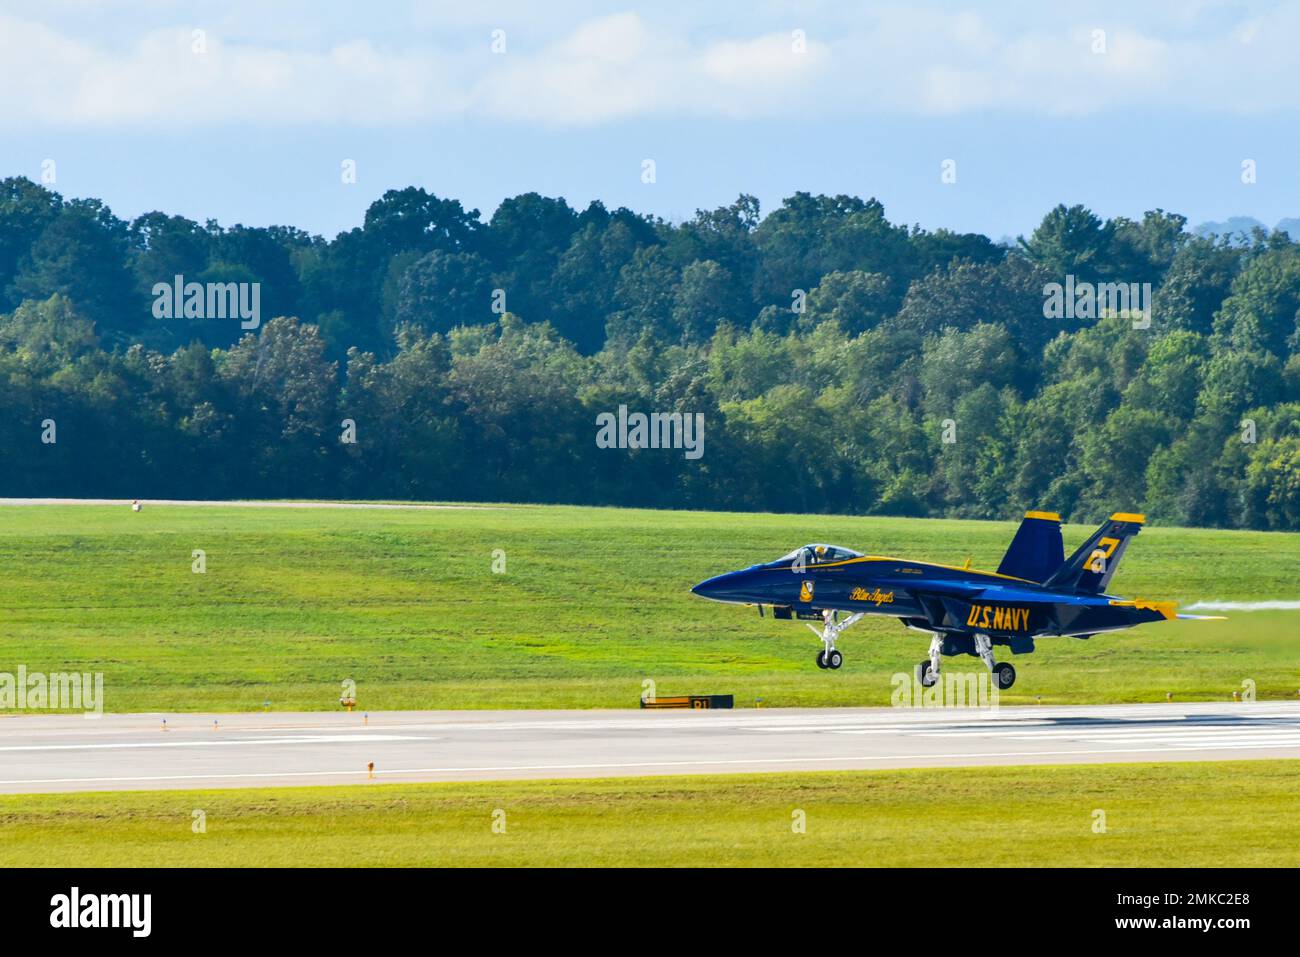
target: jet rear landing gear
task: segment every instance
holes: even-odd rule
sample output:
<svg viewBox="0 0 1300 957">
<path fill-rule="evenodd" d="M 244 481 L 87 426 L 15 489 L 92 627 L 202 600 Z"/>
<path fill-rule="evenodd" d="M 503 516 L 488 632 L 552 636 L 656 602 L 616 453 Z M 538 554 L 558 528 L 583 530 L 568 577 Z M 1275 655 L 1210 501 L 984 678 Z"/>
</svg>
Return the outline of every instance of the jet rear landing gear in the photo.
<svg viewBox="0 0 1300 957">
<path fill-rule="evenodd" d="M 988 668 L 996 688 L 1001 691 L 1012 687 L 1016 678 L 1016 672 L 1014 666 L 1007 662 L 998 663 L 994 660 L 991 640 L 987 634 L 975 634 L 974 639 L 975 651 Z M 919 663 L 915 672 L 916 680 L 924 687 L 933 687 L 940 679 L 942 637 L 936 632 L 932 637 L 928 658 Z"/>
<path fill-rule="evenodd" d="M 987 634 L 977 633 L 974 636 L 975 650 L 988 668 L 998 690 L 1007 690 L 1014 684 L 1016 676 L 1015 668 L 1008 662 L 997 663 L 994 659 L 991 639 Z"/>
<path fill-rule="evenodd" d="M 924 687 L 932 687 L 940 680 L 942 637 L 938 632 L 932 634 L 928 658 L 924 660 L 917 666 L 915 676 L 917 681 Z"/>
</svg>

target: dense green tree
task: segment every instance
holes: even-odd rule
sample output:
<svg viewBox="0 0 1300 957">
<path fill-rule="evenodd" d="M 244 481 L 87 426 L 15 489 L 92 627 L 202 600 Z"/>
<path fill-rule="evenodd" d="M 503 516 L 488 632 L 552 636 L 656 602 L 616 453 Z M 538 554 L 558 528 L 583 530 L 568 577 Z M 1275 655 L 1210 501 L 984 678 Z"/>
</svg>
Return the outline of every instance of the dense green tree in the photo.
<svg viewBox="0 0 1300 957">
<path fill-rule="evenodd" d="M 663 342 L 680 341 L 682 331 L 674 325 L 673 316 L 676 289 L 680 279 L 680 272 L 661 245 L 639 248 L 630 261 L 620 271 L 616 285 L 614 303 L 617 310 L 608 318 L 607 329 L 611 340 L 625 348 L 647 332 L 656 340 Z"/>
<path fill-rule="evenodd" d="M 1110 246 L 1104 272 L 1110 279 L 1118 282 L 1159 284 L 1183 247 L 1190 241 L 1191 236 L 1186 230 L 1186 217 L 1158 209 L 1146 212 L 1139 223 L 1120 216 L 1110 222 Z"/>
<path fill-rule="evenodd" d="M 1182 217 L 1159 210 L 1103 223 L 1083 207 L 1057 207 L 1014 249 L 977 235 L 895 226 L 876 200 L 796 194 L 763 219 L 752 196 L 675 223 L 593 203 L 577 214 L 564 200 L 530 193 L 505 200 L 486 223 L 477 212 L 417 188 L 389 191 L 368 209 L 363 225 L 328 240 L 287 227 L 225 227 L 152 211 L 125 225 L 97 200 L 69 201 L 22 178 L 0 182 L 0 495 L 507 499 L 632 505 L 1014 518 L 1025 507 L 1053 508 L 1080 522 L 1119 508 L 1146 511 L 1155 522 L 1300 529 L 1300 247 L 1285 234 L 1258 230 L 1237 245 L 1192 238 Z M 260 284 L 263 325 L 153 318 L 153 284 L 185 280 Z M 704 456 L 687 459 L 683 449 L 600 448 L 595 420 L 620 408 L 704 417 Z M 1049 293 L 1070 274 L 1079 282 L 1149 282 L 1155 293 L 1151 325 L 1103 311 L 1049 319 Z M 57 423 L 58 443 L 40 441 L 45 422 Z"/>
<path fill-rule="evenodd" d="M 846 272 L 837 271 L 826 274 L 808 296 L 805 311 L 799 315 L 796 325 L 804 331 L 825 322 L 834 322 L 845 332 L 856 334 L 875 327 L 891 315 L 895 307 L 894 284 L 887 275 L 854 270 Z"/>
<path fill-rule="evenodd" d="M 744 306 L 737 302 L 733 292 L 736 288 L 730 275 L 725 268 L 713 261 L 696 261 L 684 268 L 675 291 L 671 316 L 673 329 L 679 332 L 684 342 L 699 343 L 707 342 L 721 322 L 738 322 Z"/>
<path fill-rule="evenodd" d="M 1004 327 L 988 323 L 981 323 L 964 332 L 951 327 L 939 335 L 928 337 L 924 343 L 920 379 L 925 392 L 925 406 L 932 415 L 946 417 L 955 413 L 959 399 L 983 385 L 990 386 L 994 394 L 1003 387 L 1013 386 L 1021 380 L 1022 361 L 1009 333 Z"/>
<path fill-rule="evenodd" d="M 1241 263 L 1243 251 L 1229 244 L 1196 237 L 1190 239 L 1179 248 L 1153 298 L 1153 323 L 1158 331 L 1184 330 L 1207 335 L 1212 331 L 1214 314 L 1227 295 Z"/>
<path fill-rule="evenodd" d="M 79 311 L 94 322 L 100 335 L 114 342 L 124 341 L 129 334 L 140 329 L 151 317 L 149 302 L 138 294 L 128 267 L 129 238 L 127 225 L 98 200 L 74 200 L 64 204 L 35 241 L 20 266 L 12 286 L 12 295 L 18 299 L 44 299 L 56 292 L 70 299 Z"/>
<path fill-rule="evenodd" d="M 1254 255 L 1233 282 L 1230 294 L 1224 301 L 1214 323 L 1214 332 L 1227 338 L 1235 349 L 1246 351 L 1265 351 L 1282 359 L 1300 347 L 1300 249 L 1290 244 Z"/>
<path fill-rule="evenodd" d="M 978 263 L 959 260 L 912 282 L 896 319 L 897 324 L 922 336 L 936 334 L 949 327 L 966 330 L 980 323 L 996 323 L 1010 330 L 1028 358 L 1034 358 L 1046 342 L 1062 330 L 1077 328 L 1077 323 L 1046 319 L 1044 312 L 1044 286 L 1047 276 L 1021 257 L 1014 257 L 998 263 Z"/>
<path fill-rule="evenodd" d="M 1036 264 L 1056 282 L 1063 282 L 1066 275 L 1074 275 L 1078 281 L 1097 281 L 1106 275 L 1106 258 L 1110 250 L 1113 228 L 1112 224 L 1103 224 L 1099 217 L 1079 204 L 1068 208 L 1061 204 L 1049 212 L 1027 240 L 1021 240 L 1020 244 L 1026 256 Z"/>
<path fill-rule="evenodd" d="M 553 300 L 550 304 L 551 320 L 558 333 L 573 342 L 581 353 L 590 354 L 597 352 L 606 341 L 606 321 L 616 308 L 616 289 L 622 269 L 631 262 L 638 249 L 655 244 L 654 236 L 645 223 L 628 216 L 621 209 L 615 216 L 589 217 L 590 210 L 582 215 L 592 220 L 577 231 L 556 265 L 551 285 Z"/>
<path fill-rule="evenodd" d="M 903 294 L 911 269 L 907 230 L 889 223 L 879 202 L 847 196 L 815 196 L 800 192 L 785 200 L 781 207 L 766 216 L 753 232 L 760 259 L 754 283 L 757 302 L 788 307 L 797 289 L 806 292 L 817 286 L 820 278 L 830 272 L 858 270 L 895 276 L 897 298 Z"/>
<path fill-rule="evenodd" d="M 59 194 L 38 185 L 24 177 L 13 177 L 0 180 L 0 311 L 12 309 L 21 300 L 10 289 L 20 265 L 29 254 L 33 245 L 49 225 L 58 217 L 63 201 Z"/>
<path fill-rule="evenodd" d="M 400 284 L 394 320 L 399 324 L 409 324 L 425 334 L 433 332 L 445 333 L 458 326 L 482 324 L 492 321 L 492 287 L 485 260 L 474 253 L 452 253 L 434 250 L 413 263 L 404 273 Z"/>
<path fill-rule="evenodd" d="M 22 367 L 35 374 L 52 374 L 100 346 L 93 323 L 79 315 L 71 301 L 57 292 L 46 301 L 26 301 L 9 316 L 0 316 L 0 348 L 10 349 Z"/>
</svg>

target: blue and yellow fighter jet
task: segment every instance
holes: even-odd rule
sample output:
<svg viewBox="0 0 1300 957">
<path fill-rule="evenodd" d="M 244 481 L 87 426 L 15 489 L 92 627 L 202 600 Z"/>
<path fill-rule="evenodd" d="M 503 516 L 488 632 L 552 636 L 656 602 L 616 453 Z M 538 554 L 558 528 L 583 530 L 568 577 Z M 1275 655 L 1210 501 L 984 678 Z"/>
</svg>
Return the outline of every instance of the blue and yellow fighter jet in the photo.
<svg viewBox="0 0 1300 957">
<path fill-rule="evenodd" d="M 838 546 L 815 544 L 803 547 L 775 561 L 711 578 L 693 587 L 694 594 L 716 601 L 772 607 L 775 618 L 820 621 L 821 629 L 808 625 L 824 644 L 815 661 L 823 669 L 840 669 L 844 658 L 835 645 L 842 631 L 869 614 L 898 618 L 906 627 L 931 634 L 928 658 L 917 666 L 917 677 L 927 688 L 939 679 L 941 656 L 964 654 L 981 657 L 1000 689 L 1010 688 L 1017 677 L 1011 663 L 994 661 L 993 646 L 1006 646 L 1012 654 L 1032 653 L 1038 638 L 1065 636 L 1086 639 L 1096 634 L 1164 620 L 1213 617 L 1177 614 L 1175 601 L 1124 600 L 1104 593 L 1131 539 L 1138 534 L 1146 518 L 1140 514 L 1115 513 L 1066 560 L 1059 514 L 1032 510 L 1025 515 L 996 573 L 940 564 L 868 555 Z"/>
</svg>

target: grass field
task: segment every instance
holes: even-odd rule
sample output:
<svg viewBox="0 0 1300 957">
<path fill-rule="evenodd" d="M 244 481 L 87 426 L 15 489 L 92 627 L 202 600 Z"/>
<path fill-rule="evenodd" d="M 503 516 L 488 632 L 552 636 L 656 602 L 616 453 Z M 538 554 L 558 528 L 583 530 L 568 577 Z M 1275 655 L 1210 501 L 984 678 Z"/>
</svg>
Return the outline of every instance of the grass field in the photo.
<svg viewBox="0 0 1300 957">
<path fill-rule="evenodd" d="M 200 792 L 141 792 L 0 797 L 0 866 L 576 866 L 772 865 L 777 866 L 1300 866 L 1300 761 L 956 769 L 457 784 L 385 785 Z M 195 811 L 203 812 L 204 833 L 194 832 Z M 794 831 L 801 810 L 805 832 Z"/>
<path fill-rule="evenodd" d="M 654 679 L 658 693 L 734 692 L 738 706 L 888 704 L 893 673 L 910 671 L 926 650 L 927 638 L 887 618 L 863 622 L 841 640 L 847 663 L 840 672 L 822 672 L 812 662 L 819 643 L 801 624 L 759 618 L 754 610 L 708 603 L 689 594 L 689 586 L 707 576 L 776 557 L 807 541 L 829 541 L 877 553 L 996 568 L 1015 523 L 530 507 L 444 511 L 381 511 L 171 507 L 62 506 L 0 508 L 0 671 L 103 671 L 109 711 L 179 711 L 336 708 L 343 679 L 355 679 L 362 709 L 501 707 L 635 707 L 645 679 Z M 1236 614 L 1229 622 L 1168 622 L 1094 640 L 1049 639 L 1034 656 L 1015 658 L 1020 680 L 1002 702 L 1109 702 L 1227 698 L 1251 678 L 1261 698 L 1295 697 L 1300 686 L 1300 612 Z M 1242 600 L 1300 598 L 1300 535 L 1147 528 L 1130 548 L 1111 590 L 1131 597 Z M 191 572 L 194 549 L 206 552 L 206 574 Z M 1068 550 L 1092 529 L 1066 528 Z M 493 551 L 505 551 L 505 574 L 493 574 Z"/>
</svg>

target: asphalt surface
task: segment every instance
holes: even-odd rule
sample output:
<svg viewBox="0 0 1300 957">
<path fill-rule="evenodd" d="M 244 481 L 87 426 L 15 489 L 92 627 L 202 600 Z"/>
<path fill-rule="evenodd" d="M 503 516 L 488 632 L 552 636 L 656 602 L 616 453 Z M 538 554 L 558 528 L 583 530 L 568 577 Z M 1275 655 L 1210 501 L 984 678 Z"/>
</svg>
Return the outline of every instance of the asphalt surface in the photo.
<svg viewBox="0 0 1300 957">
<path fill-rule="evenodd" d="M 615 777 L 619 776 L 951 766 L 1300 758 L 1300 702 L 1050 707 L 1024 706 L 995 709 L 778 709 L 723 711 L 499 711 L 202 715 L 25 715 L 0 718 L 0 793 L 143 789 L 218 788 L 412 781 Z"/>
</svg>

